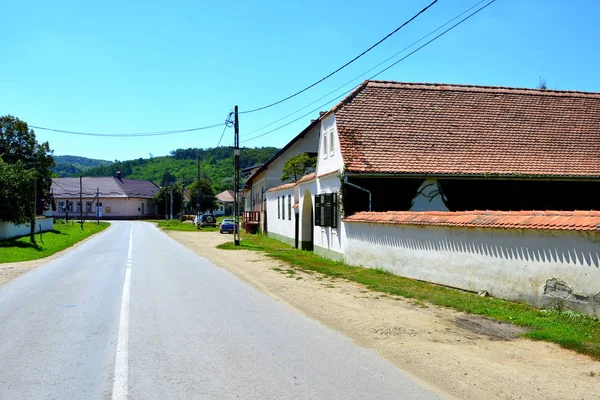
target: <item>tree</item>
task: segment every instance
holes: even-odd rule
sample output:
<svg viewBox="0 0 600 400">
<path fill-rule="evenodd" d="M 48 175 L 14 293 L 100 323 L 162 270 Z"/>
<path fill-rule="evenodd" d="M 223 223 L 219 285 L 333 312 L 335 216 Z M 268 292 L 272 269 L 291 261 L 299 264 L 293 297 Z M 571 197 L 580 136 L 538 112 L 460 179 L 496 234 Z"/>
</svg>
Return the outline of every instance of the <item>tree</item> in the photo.
<svg viewBox="0 0 600 400">
<path fill-rule="evenodd" d="M 544 78 L 540 76 L 539 79 L 537 89 L 542 90 L 547 90 L 547 84 L 545 78 Z"/>
<path fill-rule="evenodd" d="M 31 222 L 30 241 L 35 244 L 35 216 L 41 212 L 40 206 L 42 197 L 46 199 L 51 185 L 52 169 L 55 164 L 48 142 L 38 143 L 36 139 L 34 131 L 29 129 L 26 123 L 13 116 L 7 115 L 0 118 L 0 157 L 4 163 L 13 167 L 3 167 L 7 173 L 13 174 L 17 171 L 29 176 L 35 176 L 35 188 L 36 198 L 33 197 L 33 182 L 30 186 L 29 198 L 30 210 L 28 215 Z M 4 213 L 4 220 L 11 222 L 22 221 L 22 217 L 13 217 Z M 9 202 L 9 206 L 16 201 L 14 196 Z M 19 208 L 18 204 L 12 206 Z M 32 206 L 35 201 L 36 207 Z"/>
<path fill-rule="evenodd" d="M 164 186 L 153 196 L 153 202 L 158 214 L 167 214 L 170 212 L 171 192 L 171 186 Z M 182 190 L 180 185 L 173 185 L 173 213 L 176 214 L 182 211 L 181 209 L 182 197 Z M 165 211 L 165 204 L 167 204 L 167 208 Z"/>
<path fill-rule="evenodd" d="M 283 171 L 281 178 L 282 181 L 286 181 L 291 179 L 293 182 L 297 182 L 301 177 L 305 175 L 316 167 L 316 157 L 310 157 L 305 153 L 303 153 L 292 157 L 284 164 Z"/>
<path fill-rule="evenodd" d="M 30 222 L 32 213 L 33 182 L 35 178 L 35 172 L 31 169 L 27 170 L 20 161 L 13 164 L 7 164 L 0 156 L 0 204 L 3 204 L 0 208 L 0 220 L 18 224 L 25 224 Z"/>
<path fill-rule="evenodd" d="M 215 193 L 210 181 L 207 179 L 201 179 L 196 181 L 189 187 L 191 199 L 191 204 L 196 207 L 197 212 L 209 210 L 214 210 L 217 205 L 217 200 L 215 196 Z"/>
</svg>

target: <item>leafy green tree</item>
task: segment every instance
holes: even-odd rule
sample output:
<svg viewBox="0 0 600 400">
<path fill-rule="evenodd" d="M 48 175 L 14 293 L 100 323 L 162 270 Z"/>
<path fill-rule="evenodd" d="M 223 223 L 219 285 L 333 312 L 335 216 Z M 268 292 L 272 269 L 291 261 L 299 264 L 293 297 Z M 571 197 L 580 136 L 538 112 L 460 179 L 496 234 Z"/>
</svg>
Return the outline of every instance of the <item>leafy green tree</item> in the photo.
<svg viewBox="0 0 600 400">
<path fill-rule="evenodd" d="M 48 142 L 38 143 L 36 139 L 34 131 L 29 129 L 27 123 L 12 116 L 8 115 L 0 117 L 0 158 L 8 165 L 21 165 L 13 168 L 23 171 L 29 171 L 35 175 L 36 185 L 36 197 L 35 202 L 38 206 L 41 204 L 40 198 L 47 197 L 51 185 L 52 169 L 55 164 Z M 31 224 L 30 239 L 32 243 L 35 243 L 34 233 L 35 231 L 35 217 L 37 213 L 41 213 L 40 206 L 36 207 L 35 212 L 32 205 L 29 216 Z M 33 199 L 33 193 L 29 193 L 30 201 L 27 203 L 31 204 Z M 16 218 L 9 218 L 5 220 L 12 221 Z M 10 203 L 15 202 L 12 199 Z"/>
<path fill-rule="evenodd" d="M 305 153 L 303 153 L 292 157 L 284 164 L 283 171 L 281 178 L 282 181 L 286 181 L 291 180 L 294 182 L 296 182 L 302 177 L 311 171 L 316 167 L 316 157 L 310 157 Z"/>
<path fill-rule="evenodd" d="M 33 193 L 33 182 L 35 178 L 35 172 L 31 169 L 25 169 L 21 161 L 11 164 L 6 163 L 0 156 L 0 204 L 3 204 L 0 208 L 0 220 L 18 224 L 25 224 L 30 222 L 31 218 L 33 205 L 32 201 Z"/>
<path fill-rule="evenodd" d="M 217 204 L 217 200 L 215 196 L 215 192 L 210 181 L 207 179 L 201 179 L 196 181 L 189 187 L 191 199 L 191 203 L 192 207 L 196 207 L 197 212 L 212 210 L 216 208 Z"/>
<path fill-rule="evenodd" d="M 170 195 L 171 191 L 171 186 L 164 186 L 153 196 L 153 202 L 156 210 L 158 214 L 164 215 L 170 213 L 170 205 L 171 199 Z M 173 185 L 173 214 L 177 214 L 181 212 L 182 194 L 182 189 L 180 185 Z M 167 208 L 165 211 L 165 205 L 166 204 Z"/>
</svg>

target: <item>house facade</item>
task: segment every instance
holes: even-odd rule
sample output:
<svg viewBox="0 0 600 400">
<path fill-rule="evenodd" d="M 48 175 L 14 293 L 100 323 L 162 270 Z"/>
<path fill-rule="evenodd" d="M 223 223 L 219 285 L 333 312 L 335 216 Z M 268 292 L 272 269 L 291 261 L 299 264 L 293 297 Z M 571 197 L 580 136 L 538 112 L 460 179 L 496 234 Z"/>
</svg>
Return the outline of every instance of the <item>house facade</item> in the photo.
<svg viewBox="0 0 600 400">
<path fill-rule="evenodd" d="M 80 178 L 53 178 L 51 189 L 56 205 L 55 218 L 64 218 L 68 215 L 77 218 L 82 214 L 87 218 L 116 219 L 134 219 L 155 218 L 156 214 L 152 200 L 154 195 L 159 192 L 159 186 L 148 180 L 137 180 L 118 177 L 83 177 L 80 184 Z"/>
<path fill-rule="evenodd" d="M 319 132 L 316 172 L 293 185 L 286 184 L 271 188 L 267 193 L 269 235 L 324 256 L 370 267 L 382 267 L 401 275 L 476 291 L 485 290 L 495 296 L 526 301 L 539 306 L 558 300 L 591 314 L 600 314 L 600 235 L 600 224 L 594 225 L 600 203 L 594 196 L 581 196 L 576 193 L 595 193 L 600 181 L 600 94 L 575 92 L 458 85 L 420 84 L 367 80 L 341 102 L 310 125 Z M 291 198 L 294 213 L 290 222 L 288 207 Z M 434 223 L 444 217 L 449 221 L 446 226 Z M 482 225 L 477 223 L 484 218 L 493 222 Z"/>
<path fill-rule="evenodd" d="M 265 194 L 269 189 L 282 185 L 281 177 L 285 163 L 292 157 L 301 154 L 306 153 L 312 156 L 316 156 L 320 132 L 320 120 L 315 120 L 305 129 L 270 159 L 252 173 L 249 177 L 243 192 L 245 212 L 253 212 L 258 216 L 259 222 L 259 230 L 263 232 L 268 232 L 268 210 Z"/>
<path fill-rule="evenodd" d="M 226 190 L 216 195 L 217 203 L 217 208 L 213 212 L 215 216 L 233 216 L 234 200 L 234 194 L 233 190 Z"/>
</svg>

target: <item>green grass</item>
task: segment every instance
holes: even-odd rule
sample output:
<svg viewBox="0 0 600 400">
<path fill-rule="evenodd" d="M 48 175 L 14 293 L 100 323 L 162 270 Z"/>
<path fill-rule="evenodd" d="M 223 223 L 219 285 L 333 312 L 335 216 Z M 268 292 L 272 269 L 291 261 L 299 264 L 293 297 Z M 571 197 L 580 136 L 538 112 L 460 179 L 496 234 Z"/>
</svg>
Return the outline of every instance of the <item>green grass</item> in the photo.
<svg viewBox="0 0 600 400">
<path fill-rule="evenodd" d="M 41 238 L 39 233 L 35 235 L 37 245 L 33 245 L 29 240 L 29 236 L 0 241 L 0 263 L 27 261 L 44 258 L 71 246 L 80 241 L 108 227 L 110 224 L 106 222 L 102 222 L 98 225 L 94 222 L 89 222 L 85 223 L 82 230 L 80 224 L 73 222 L 64 223 L 55 223 L 53 231 L 42 233 Z"/>
<path fill-rule="evenodd" d="M 233 249 L 261 251 L 274 258 L 285 262 L 301 271 L 312 271 L 333 277 L 361 283 L 371 290 L 391 295 L 414 299 L 416 304 L 420 305 L 424 302 L 490 318 L 500 321 L 508 322 L 530 329 L 523 336 L 535 340 L 542 340 L 552 342 L 564 347 L 590 356 L 600 361 L 600 318 L 583 315 L 568 311 L 548 310 L 540 310 L 526 304 L 487 297 L 482 297 L 472 293 L 394 275 L 383 269 L 372 269 L 353 266 L 320 257 L 311 252 L 299 250 L 263 235 L 247 235 L 242 233 L 242 240 L 238 248 L 231 243 L 225 243 L 217 246 L 222 249 Z"/>
<path fill-rule="evenodd" d="M 159 227 L 165 230 L 182 231 L 191 231 L 208 232 L 212 232 L 219 231 L 219 226 L 221 222 L 224 218 L 233 218 L 231 217 L 221 217 L 217 217 L 217 227 L 204 227 L 199 229 L 193 224 L 188 223 L 184 223 L 176 219 L 172 220 L 149 220 L 149 222 L 153 222 L 157 223 Z"/>
</svg>

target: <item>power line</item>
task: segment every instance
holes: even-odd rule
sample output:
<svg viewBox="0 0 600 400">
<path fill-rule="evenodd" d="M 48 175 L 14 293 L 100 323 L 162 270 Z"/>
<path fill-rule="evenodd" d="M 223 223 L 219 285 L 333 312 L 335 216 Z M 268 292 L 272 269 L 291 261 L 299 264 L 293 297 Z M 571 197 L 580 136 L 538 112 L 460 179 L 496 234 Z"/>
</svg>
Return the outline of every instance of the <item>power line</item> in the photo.
<svg viewBox="0 0 600 400">
<path fill-rule="evenodd" d="M 408 20 L 364 51 L 343 65 L 319 80 L 293 94 L 270 104 L 249 110 L 245 111 L 240 111 L 239 114 L 244 114 L 251 113 L 266 109 L 286 101 L 306 91 L 327 79 L 337 73 L 363 56 L 393 35 L 405 26 L 407 25 L 435 4 L 439 0 L 435 0 L 428 5 Z"/>
<path fill-rule="evenodd" d="M 115 134 L 101 133 L 87 132 L 73 131 L 58 129 L 29 125 L 30 129 L 31 128 L 48 131 L 70 134 L 75 135 L 91 136 L 108 137 L 134 137 L 155 136 L 166 135 L 189 132 L 210 129 L 222 126 L 226 123 L 216 123 L 210 125 L 199 127 L 186 129 L 176 130 L 131 133 Z"/>
<path fill-rule="evenodd" d="M 418 51 L 444 35 L 463 23 L 496 1 L 497 0 L 492 0 L 478 9 L 430 40 L 408 54 L 382 70 L 371 76 L 368 80 L 372 79 L 409 57 Z M 328 101 L 320 106 L 285 124 L 266 132 L 244 140 L 241 142 L 247 142 L 256 139 L 281 129 L 326 106 L 332 102 L 339 99 L 354 90 L 353 88 Z"/>
<path fill-rule="evenodd" d="M 217 145 L 216 147 L 218 148 L 221 142 L 227 127 L 230 127 L 232 123 L 231 118 L 233 114 L 233 112 L 230 112 L 228 115 L 227 119 L 226 119 L 224 128 Z"/>
<path fill-rule="evenodd" d="M 275 124 L 309 107 L 357 80 L 373 70 L 389 61 L 425 39 L 468 12 L 479 5 L 485 2 L 487 0 L 482 0 L 478 2 L 438 27 L 434 30 L 423 36 L 393 55 L 384 60 L 368 70 L 364 72 L 340 86 L 321 97 L 293 112 L 281 118 L 270 123 L 245 134 L 248 135 L 255 133 Z"/>
</svg>

